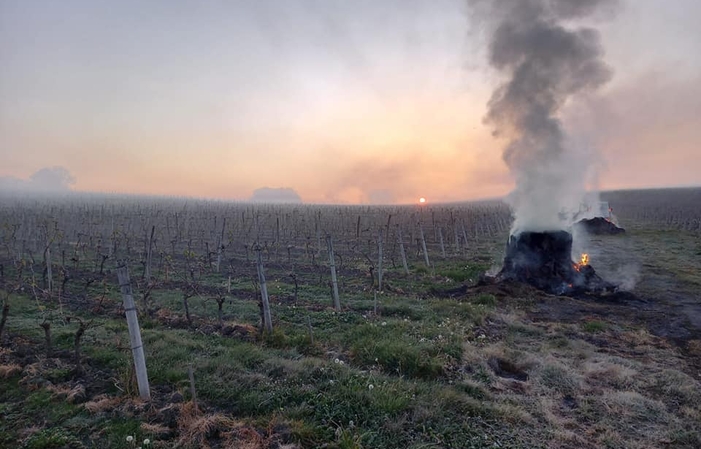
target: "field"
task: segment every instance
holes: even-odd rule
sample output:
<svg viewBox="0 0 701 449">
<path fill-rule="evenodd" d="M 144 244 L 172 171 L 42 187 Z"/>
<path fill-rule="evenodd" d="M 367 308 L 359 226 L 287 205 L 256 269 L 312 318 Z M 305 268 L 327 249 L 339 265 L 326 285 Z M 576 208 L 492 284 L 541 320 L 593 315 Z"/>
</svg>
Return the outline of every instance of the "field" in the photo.
<svg viewBox="0 0 701 449">
<path fill-rule="evenodd" d="M 629 289 L 635 296 L 617 301 L 558 298 L 519 284 L 475 286 L 482 273 L 499 267 L 511 220 L 508 207 L 496 202 L 396 207 L 278 206 L 178 200 L 80 196 L 51 199 L 0 197 L 0 297 L 4 304 L 0 334 L 0 447 L 41 448 L 172 448 L 692 448 L 701 445 L 701 189 L 606 192 L 625 234 L 617 236 L 577 236 L 577 250 L 591 255 L 591 263 L 603 277 Z M 126 265 L 130 274 L 150 383 L 150 401 L 140 400 L 123 303 L 116 272 L 117 265 Z M 268 292 L 272 331 L 265 331 L 261 291 Z"/>
</svg>

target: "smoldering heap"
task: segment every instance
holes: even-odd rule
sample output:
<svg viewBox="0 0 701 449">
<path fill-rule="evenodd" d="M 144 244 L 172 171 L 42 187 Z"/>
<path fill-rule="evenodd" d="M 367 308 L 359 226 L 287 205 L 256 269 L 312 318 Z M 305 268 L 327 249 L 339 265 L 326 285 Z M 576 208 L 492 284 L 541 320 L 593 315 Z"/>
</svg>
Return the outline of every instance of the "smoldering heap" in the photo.
<svg viewBox="0 0 701 449">
<path fill-rule="evenodd" d="M 508 201 L 514 212 L 514 222 L 508 244 L 503 267 L 496 280 L 514 279 L 555 294 L 573 294 L 579 291 L 601 291 L 615 288 L 597 276 L 592 267 L 572 260 L 571 214 L 561 213 L 579 204 L 585 192 L 588 172 L 592 165 L 571 149 L 558 114 L 564 104 L 575 96 L 596 90 L 611 78 L 612 72 L 603 61 L 603 51 L 598 32 L 592 28 L 573 25 L 601 10 L 615 4 L 613 0 L 470 0 L 473 11 L 489 33 L 489 63 L 505 77 L 505 81 L 492 93 L 485 122 L 493 127 L 495 136 L 506 141 L 503 157 L 517 184 Z"/>
<path fill-rule="evenodd" d="M 573 295 L 590 292 L 601 294 L 616 291 L 616 286 L 602 279 L 588 263 L 588 257 L 585 253 L 577 262 L 572 262 L 572 234 L 565 231 L 550 232 L 523 232 L 517 236 L 510 236 L 502 269 L 498 275 L 496 280 L 513 280 L 530 284 L 542 290 L 555 294 Z"/>
</svg>

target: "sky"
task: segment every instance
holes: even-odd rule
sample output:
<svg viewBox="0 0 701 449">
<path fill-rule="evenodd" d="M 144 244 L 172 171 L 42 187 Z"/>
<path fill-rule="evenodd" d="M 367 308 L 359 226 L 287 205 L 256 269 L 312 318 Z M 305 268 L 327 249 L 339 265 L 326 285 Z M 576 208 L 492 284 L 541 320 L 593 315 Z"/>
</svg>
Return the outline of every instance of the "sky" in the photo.
<svg viewBox="0 0 701 449">
<path fill-rule="evenodd" d="M 463 0 L 305 0 L 216 1 L 0 0 L 0 189 L 47 179 L 47 169 L 78 191 L 187 196 L 245 200 L 261 187 L 293 189 L 306 203 L 412 203 L 422 196 L 433 202 L 466 200 L 506 195 L 515 185 L 501 157 L 502 145 L 483 122 L 491 92 L 504 79 L 487 65 L 485 29 Z M 597 175 L 591 188 L 609 189 L 701 185 L 701 27 L 697 27 L 701 4 L 698 0 L 627 0 L 613 13 L 599 14 L 585 24 L 599 29 L 614 78 L 598 92 L 571 99 L 561 114 L 574 146 L 587 148 L 596 160 Z"/>
</svg>

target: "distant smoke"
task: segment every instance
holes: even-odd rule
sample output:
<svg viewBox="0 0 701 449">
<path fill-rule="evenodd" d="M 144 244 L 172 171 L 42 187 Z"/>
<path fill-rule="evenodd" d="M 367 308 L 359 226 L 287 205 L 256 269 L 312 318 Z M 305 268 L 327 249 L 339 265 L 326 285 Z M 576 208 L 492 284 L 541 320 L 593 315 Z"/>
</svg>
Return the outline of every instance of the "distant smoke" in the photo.
<svg viewBox="0 0 701 449">
<path fill-rule="evenodd" d="M 274 188 L 264 187 L 255 190 L 250 200 L 254 202 L 269 203 L 285 203 L 300 204 L 302 203 L 302 199 L 294 189 L 290 188 Z"/>
<path fill-rule="evenodd" d="M 516 187 L 508 200 L 515 212 L 515 223 L 511 232 L 556 230 L 566 228 L 568 215 L 561 212 L 576 210 L 585 190 L 585 180 L 590 163 L 587 158 L 573 151 L 566 139 L 558 113 L 567 100 L 574 94 L 598 88 L 610 79 L 612 73 L 602 60 L 603 51 L 597 31 L 589 28 L 565 28 L 562 21 L 586 18 L 604 5 L 613 5 L 614 0 L 469 0 L 478 18 L 487 24 L 490 35 L 489 58 L 490 64 L 505 75 L 508 79 L 494 91 L 488 105 L 488 112 L 485 121 L 494 127 L 494 135 L 509 141 L 503 152 L 503 158 L 515 179 Z"/>
<path fill-rule="evenodd" d="M 8 176 L 0 177 L 0 190 L 8 192 L 25 192 L 48 193 L 56 193 L 69 191 L 71 187 L 75 182 L 75 178 L 65 167 L 55 166 L 40 169 L 30 176 L 27 180 Z"/>
</svg>

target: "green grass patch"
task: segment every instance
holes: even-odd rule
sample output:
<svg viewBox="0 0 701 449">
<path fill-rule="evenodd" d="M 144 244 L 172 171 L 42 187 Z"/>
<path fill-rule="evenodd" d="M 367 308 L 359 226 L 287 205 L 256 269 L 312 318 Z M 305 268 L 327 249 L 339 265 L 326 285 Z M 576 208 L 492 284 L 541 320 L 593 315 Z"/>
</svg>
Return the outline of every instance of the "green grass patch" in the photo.
<svg viewBox="0 0 701 449">
<path fill-rule="evenodd" d="M 608 327 L 607 323 L 597 320 L 593 320 L 585 322 L 581 325 L 582 329 L 586 332 L 593 333 L 599 333 L 605 331 Z"/>
</svg>

